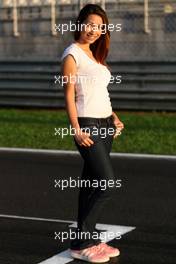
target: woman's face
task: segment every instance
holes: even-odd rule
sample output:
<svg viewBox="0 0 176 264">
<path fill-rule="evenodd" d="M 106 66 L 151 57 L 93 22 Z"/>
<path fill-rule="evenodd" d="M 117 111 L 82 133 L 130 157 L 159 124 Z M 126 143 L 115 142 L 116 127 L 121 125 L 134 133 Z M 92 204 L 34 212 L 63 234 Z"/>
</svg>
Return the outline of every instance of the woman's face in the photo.
<svg viewBox="0 0 176 264">
<path fill-rule="evenodd" d="M 85 19 L 81 25 L 80 41 L 81 39 L 83 43 L 88 43 L 90 44 L 94 42 L 100 37 L 102 33 L 103 21 L 100 15 L 92 14 L 88 16 L 86 20 Z"/>
</svg>

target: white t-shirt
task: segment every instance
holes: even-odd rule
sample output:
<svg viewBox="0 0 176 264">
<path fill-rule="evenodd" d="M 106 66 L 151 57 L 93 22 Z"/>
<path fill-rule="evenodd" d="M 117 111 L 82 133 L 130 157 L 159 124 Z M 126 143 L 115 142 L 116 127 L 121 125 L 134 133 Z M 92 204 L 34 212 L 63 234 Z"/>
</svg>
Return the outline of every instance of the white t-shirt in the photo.
<svg viewBox="0 0 176 264">
<path fill-rule="evenodd" d="M 111 78 L 111 74 L 107 67 L 101 64 L 96 62 L 89 57 L 76 43 L 72 43 L 65 49 L 61 57 L 62 61 L 66 55 L 71 54 L 74 58 L 76 63 L 77 69 L 76 79 L 75 84 L 75 89 L 76 93 L 75 100 L 77 111 L 78 117 L 87 117 L 104 118 L 110 116 L 112 113 L 112 108 L 108 90 L 107 87 L 109 83 Z"/>
</svg>

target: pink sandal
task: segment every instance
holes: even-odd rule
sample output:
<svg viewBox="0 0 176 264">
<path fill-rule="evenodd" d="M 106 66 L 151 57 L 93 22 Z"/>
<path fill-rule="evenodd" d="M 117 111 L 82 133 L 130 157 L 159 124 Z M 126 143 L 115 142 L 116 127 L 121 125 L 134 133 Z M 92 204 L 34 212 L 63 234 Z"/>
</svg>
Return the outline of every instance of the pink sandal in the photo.
<svg viewBox="0 0 176 264">
<path fill-rule="evenodd" d="M 115 248 L 110 246 L 105 243 L 101 242 L 103 243 L 98 244 L 97 247 L 99 247 L 102 251 L 100 252 L 104 252 L 110 257 L 115 257 L 120 255 L 120 252 L 118 248 Z"/>
<path fill-rule="evenodd" d="M 99 263 L 103 263 L 109 261 L 110 259 L 108 255 L 100 247 L 95 245 L 96 246 L 91 246 L 91 247 L 80 250 L 70 250 L 71 256 L 76 259 L 80 259 L 85 261 L 93 263 L 94 262 Z"/>
</svg>

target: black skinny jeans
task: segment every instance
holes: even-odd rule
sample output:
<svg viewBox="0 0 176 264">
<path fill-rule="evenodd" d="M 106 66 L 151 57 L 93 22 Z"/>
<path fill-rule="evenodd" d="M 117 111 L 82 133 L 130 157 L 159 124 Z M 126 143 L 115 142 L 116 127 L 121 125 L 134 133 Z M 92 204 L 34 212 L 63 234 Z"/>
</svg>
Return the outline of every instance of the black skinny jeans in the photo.
<svg viewBox="0 0 176 264">
<path fill-rule="evenodd" d="M 115 187 L 100 188 L 100 186 L 92 187 L 92 181 L 100 182 L 100 180 L 104 180 L 108 183 L 108 180 L 113 180 L 115 184 L 115 179 L 113 170 L 110 158 L 110 153 L 112 145 L 113 139 L 113 135 L 115 131 L 115 127 L 113 123 L 113 117 L 111 115 L 110 117 L 102 118 L 78 117 L 79 124 L 82 129 L 89 128 L 91 136 L 90 137 L 94 142 L 94 144 L 90 146 L 80 146 L 74 138 L 75 143 L 84 161 L 84 165 L 81 177 L 81 180 L 90 180 L 91 186 L 85 187 L 80 187 L 79 193 L 78 208 L 78 213 L 77 222 L 78 224 L 76 232 L 78 234 L 86 232 L 90 233 L 90 237 L 79 238 L 80 236 L 75 239 L 71 241 L 71 245 L 70 248 L 79 250 L 90 246 L 99 244 L 102 241 L 98 238 L 92 237 L 93 232 L 96 232 L 95 228 L 97 220 L 108 201 L 111 199 L 115 191 Z M 93 134 L 93 129 L 95 132 L 95 128 L 99 132 L 98 135 Z M 111 128 L 111 132 L 108 134 L 108 128 Z M 104 133 L 106 128 L 106 134 Z"/>
</svg>

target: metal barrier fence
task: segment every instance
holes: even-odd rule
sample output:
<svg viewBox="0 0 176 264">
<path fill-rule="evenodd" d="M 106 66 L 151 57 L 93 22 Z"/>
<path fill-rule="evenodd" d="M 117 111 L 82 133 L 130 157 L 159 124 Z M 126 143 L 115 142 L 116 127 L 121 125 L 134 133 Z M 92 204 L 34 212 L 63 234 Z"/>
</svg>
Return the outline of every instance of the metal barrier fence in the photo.
<svg viewBox="0 0 176 264">
<path fill-rule="evenodd" d="M 176 111 L 176 91 L 175 87 L 176 79 L 176 62 L 148 62 L 144 61 L 138 62 L 131 61 L 121 62 L 118 61 L 113 63 L 108 62 L 114 79 L 118 76 L 122 76 L 122 82 L 119 84 L 115 82 L 109 84 L 108 88 L 110 95 L 113 109 L 120 110 L 133 110 Z M 31 60 L 31 58 L 25 59 L 0 60 L 0 107 L 50 108 L 65 108 L 64 91 L 62 82 L 59 78 L 61 69 L 57 59 L 48 60 L 41 58 L 39 59 Z"/>
<path fill-rule="evenodd" d="M 103 5 L 108 15 L 110 23 L 117 24 L 122 23 L 122 30 L 117 34 L 112 31 L 111 38 L 111 45 L 108 62 L 112 69 L 112 76 L 123 75 L 123 80 L 121 86 L 117 89 L 116 85 L 109 86 L 114 109 L 163 110 L 176 111 L 176 92 L 175 88 L 176 78 L 176 1 L 162 0 L 152 0 L 144 2 L 144 0 L 117 0 L 115 1 L 91 1 Z M 55 30 L 55 24 L 62 23 L 67 23 L 74 20 L 80 9 L 88 1 L 73 1 L 69 2 L 59 1 L 20 1 L 15 0 L 11 1 L 1 1 L 0 16 L 0 74 L 1 78 L 0 87 L 0 106 L 45 107 L 64 107 L 64 98 L 62 85 L 59 89 L 54 86 L 53 76 L 58 73 L 60 65 L 58 68 L 59 58 L 71 37 L 68 31 L 68 35 L 61 35 L 61 33 Z"/>
<path fill-rule="evenodd" d="M 165 57 L 176 58 L 176 0 L 115 0 L 37 0 L 0 0 L 0 38 L 10 33 L 7 33 L 7 23 L 11 25 L 11 35 L 17 37 L 21 37 L 27 28 L 22 22 L 25 20 L 31 25 L 31 31 L 26 33 L 34 35 L 46 35 L 59 36 L 59 32 L 56 32 L 56 25 L 58 21 L 62 19 L 67 21 L 76 17 L 80 9 L 87 3 L 98 3 L 105 9 L 110 19 L 122 24 L 122 31 L 117 36 L 112 36 L 113 41 L 120 51 L 123 58 L 124 54 L 123 48 L 128 52 L 130 49 L 131 54 L 145 47 L 145 56 L 150 57 L 163 55 Z M 47 19 L 48 25 L 44 24 Z"/>
<path fill-rule="evenodd" d="M 101 5 L 108 12 L 124 13 L 124 17 L 126 21 L 125 30 L 131 32 L 140 30 L 140 25 L 139 29 L 135 27 L 138 24 L 142 25 L 145 33 L 151 33 L 150 22 L 150 14 L 152 17 L 152 13 L 161 12 L 163 16 L 165 25 L 165 29 L 169 32 L 176 31 L 176 0 L 153 0 L 149 2 L 149 0 L 95 0 L 0 0 L 0 8 L 9 8 L 7 11 L 8 13 L 12 12 L 13 20 L 13 32 L 15 36 L 19 36 L 18 27 L 18 18 L 21 18 L 19 13 L 21 7 L 33 7 L 50 6 L 51 12 L 51 30 L 55 36 L 54 29 L 54 23 L 56 20 L 56 10 L 57 6 L 62 5 L 71 5 L 76 7 L 77 12 L 87 3 L 97 3 Z M 141 23 L 137 23 L 138 20 Z M 76 8 L 73 8 L 71 11 Z"/>
</svg>

